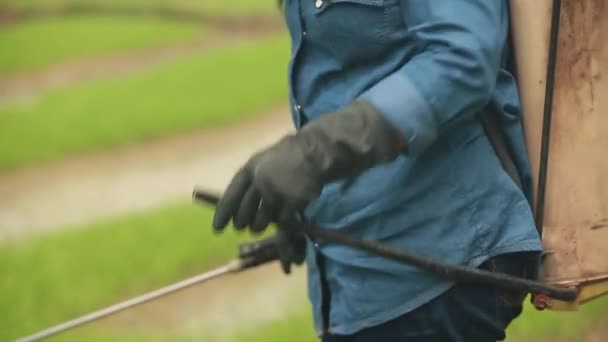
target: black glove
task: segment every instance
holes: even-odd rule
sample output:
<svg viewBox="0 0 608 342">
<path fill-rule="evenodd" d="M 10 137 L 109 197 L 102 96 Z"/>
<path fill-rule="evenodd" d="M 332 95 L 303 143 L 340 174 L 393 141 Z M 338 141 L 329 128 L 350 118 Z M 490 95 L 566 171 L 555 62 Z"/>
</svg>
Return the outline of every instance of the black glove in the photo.
<svg viewBox="0 0 608 342">
<path fill-rule="evenodd" d="M 291 274 L 291 264 L 300 265 L 304 262 L 306 255 L 306 238 L 303 233 L 279 227 L 275 235 L 277 249 L 282 270 L 286 274 Z"/>
<path fill-rule="evenodd" d="M 403 148 L 402 138 L 375 108 L 363 101 L 357 101 L 341 111 L 326 114 L 308 124 L 295 134 L 287 136 L 269 148 L 254 155 L 235 175 L 216 208 L 213 224 L 214 229 L 222 231 L 231 219 L 238 230 L 249 226 L 253 232 L 263 231 L 271 221 L 284 222 L 293 218 L 294 213 L 304 208 L 309 202 L 318 197 L 324 185 L 332 181 L 353 176 L 375 165 L 391 161 L 396 158 Z"/>
</svg>

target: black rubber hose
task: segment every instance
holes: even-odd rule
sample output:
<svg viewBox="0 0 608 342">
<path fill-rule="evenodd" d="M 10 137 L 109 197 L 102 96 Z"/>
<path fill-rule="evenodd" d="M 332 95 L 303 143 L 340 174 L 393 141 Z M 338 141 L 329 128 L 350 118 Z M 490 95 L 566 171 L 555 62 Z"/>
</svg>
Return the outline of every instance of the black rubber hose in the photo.
<svg viewBox="0 0 608 342">
<path fill-rule="evenodd" d="M 557 61 L 559 29 L 561 14 L 561 0 L 554 0 L 553 5 L 551 22 L 550 41 L 546 79 L 545 100 L 544 104 L 543 123 L 541 141 L 541 146 L 539 171 L 535 217 L 536 225 L 541 237 L 543 232 L 546 189 L 549 159 L 550 139 L 554 93 L 555 79 L 555 73 Z"/>
</svg>

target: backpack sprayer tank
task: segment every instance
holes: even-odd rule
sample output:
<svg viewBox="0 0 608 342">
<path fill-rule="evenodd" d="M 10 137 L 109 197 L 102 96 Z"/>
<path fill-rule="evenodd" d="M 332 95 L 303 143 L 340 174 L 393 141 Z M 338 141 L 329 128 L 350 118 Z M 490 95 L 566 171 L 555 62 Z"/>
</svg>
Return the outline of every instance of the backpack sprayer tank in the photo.
<svg viewBox="0 0 608 342">
<path fill-rule="evenodd" d="M 543 242 L 546 254 L 542 275 L 544 281 L 556 285 L 579 288 L 579 302 L 560 308 L 573 308 L 608 292 L 608 158 L 605 150 L 608 146 L 608 18 L 608 0 L 511 0 L 512 27 L 527 146 L 532 166 L 536 191 L 534 198 L 537 222 L 543 233 Z M 553 308 L 561 307 L 556 303 Z"/>
</svg>

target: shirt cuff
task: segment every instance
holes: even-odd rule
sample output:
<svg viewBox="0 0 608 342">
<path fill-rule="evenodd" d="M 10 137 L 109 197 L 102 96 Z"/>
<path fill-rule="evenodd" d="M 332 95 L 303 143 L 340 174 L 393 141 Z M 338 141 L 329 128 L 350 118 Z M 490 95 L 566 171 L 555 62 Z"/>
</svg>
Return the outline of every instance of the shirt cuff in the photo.
<svg viewBox="0 0 608 342">
<path fill-rule="evenodd" d="M 381 112 L 390 124 L 402 134 L 407 142 L 407 151 L 409 155 L 415 156 L 419 155 L 436 140 L 438 133 L 438 123 L 430 106 L 413 84 L 407 77 L 397 72 L 384 79 L 362 95 L 361 98 L 369 103 Z"/>
</svg>

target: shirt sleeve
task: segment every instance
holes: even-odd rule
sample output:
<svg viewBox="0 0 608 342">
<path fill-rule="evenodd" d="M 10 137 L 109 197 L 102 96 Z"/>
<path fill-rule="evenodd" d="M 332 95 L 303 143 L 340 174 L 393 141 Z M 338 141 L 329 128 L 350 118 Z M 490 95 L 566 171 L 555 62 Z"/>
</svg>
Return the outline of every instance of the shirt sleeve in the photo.
<svg viewBox="0 0 608 342">
<path fill-rule="evenodd" d="M 415 40 L 417 53 L 399 69 L 365 92 L 362 97 L 379 110 L 386 118 L 404 137 L 408 145 L 407 152 L 415 156 L 421 153 L 436 140 L 441 130 L 451 122 L 477 113 L 488 103 L 495 89 L 497 76 L 508 29 L 507 0 L 401 0 L 404 21 L 407 25 L 410 38 Z"/>
</svg>

